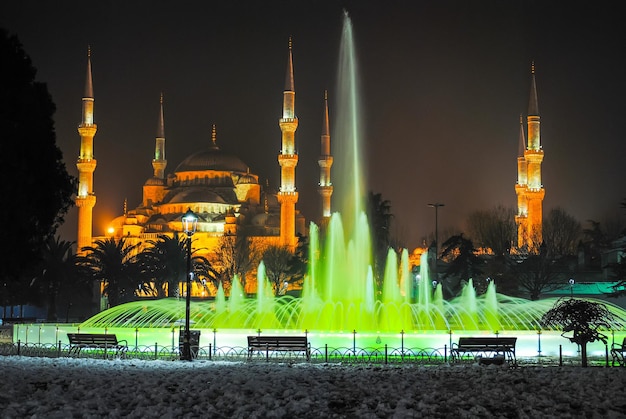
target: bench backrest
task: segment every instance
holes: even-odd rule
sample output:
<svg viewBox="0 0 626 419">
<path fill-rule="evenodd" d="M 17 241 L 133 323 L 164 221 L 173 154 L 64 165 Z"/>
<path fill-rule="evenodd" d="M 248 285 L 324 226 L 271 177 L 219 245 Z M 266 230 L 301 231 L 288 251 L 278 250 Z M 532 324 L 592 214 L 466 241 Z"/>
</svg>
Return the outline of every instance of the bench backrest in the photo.
<svg viewBox="0 0 626 419">
<path fill-rule="evenodd" d="M 307 336 L 248 336 L 248 346 L 253 347 L 263 347 L 267 346 L 272 347 L 307 347 Z"/>
<path fill-rule="evenodd" d="M 517 337 L 459 337 L 458 348 L 488 348 L 492 347 L 503 348 L 509 348 L 514 349 L 516 343 Z"/>
<path fill-rule="evenodd" d="M 118 344 L 117 338 L 115 334 L 89 334 L 69 333 L 67 334 L 70 344 L 75 345 L 103 345 L 101 346 L 109 345 L 113 346 Z"/>
</svg>

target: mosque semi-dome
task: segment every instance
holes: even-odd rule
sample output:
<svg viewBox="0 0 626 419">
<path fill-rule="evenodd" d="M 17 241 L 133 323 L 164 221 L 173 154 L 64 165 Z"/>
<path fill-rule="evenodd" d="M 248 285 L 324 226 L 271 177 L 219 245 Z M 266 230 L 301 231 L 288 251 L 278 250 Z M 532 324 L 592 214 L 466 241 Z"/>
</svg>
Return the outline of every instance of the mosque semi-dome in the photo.
<svg viewBox="0 0 626 419">
<path fill-rule="evenodd" d="M 222 204 L 233 203 L 237 203 L 235 193 L 226 194 L 224 190 L 221 195 L 208 188 L 202 187 L 187 187 L 185 188 L 179 188 L 175 190 L 171 197 L 166 198 L 166 202 L 172 204 L 179 203 L 202 202 L 208 202 Z M 229 202 L 223 197 L 228 194 Z"/>
</svg>

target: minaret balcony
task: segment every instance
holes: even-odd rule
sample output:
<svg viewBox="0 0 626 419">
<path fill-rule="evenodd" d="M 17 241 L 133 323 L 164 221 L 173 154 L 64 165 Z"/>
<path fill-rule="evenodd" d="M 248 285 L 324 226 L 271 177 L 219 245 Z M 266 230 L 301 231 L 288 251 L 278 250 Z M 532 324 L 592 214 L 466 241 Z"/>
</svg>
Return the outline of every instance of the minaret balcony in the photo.
<svg viewBox="0 0 626 419">
<path fill-rule="evenodd" d="M 76 164 L 78 170 L 81 172 L 93 173 L 95 170 L 97 163 L 98 162 L 94 159 L 81 159 L 79 158 Z"/>
<path fill-rule="evenodd" d="M 298 195 L 298 192 L 294 190 L 280 190 L 279 193 L 281 195 Z"/>
<path fill-rule="evenodd" d="M 75 201 L 75 205 L 78 207 L 82 207 L 93 208 L 95 205 L 96 201 L 96 197 L 94 194 L 90 194 L 85 196 L 84 195 L 80 195 L 76 197 Z"/>
<path fill-rule="evenodd" d="M 295 132 L 298 126 L 298 118 L 281 118 L 279 122 L 279 125 L 282 131 Z"/>
<path fill-rule="evenodd" d="M 78 131 L 81 136 L 87 136 L 91 137 L 95 136 L 97 129 L 97 125 L 93 123 L 83 123 L 78 126 Z"/>
<path fill-rule="evenodd" d="M 278 157 L 278 161 L 280 166 L 283 167 L 294 167 L 297 165 L 298 161 L 298 155 L 296 154 L 280 154 Z"/>
<path fill-rule="evenodd" d="M 318 159 L 318 164 L 320 167 L 321 168 L 329 168 L 332 166 L 333 162 L 334 161 L 332 156 L 321 156 L 319 160 Z"/>
</svg>

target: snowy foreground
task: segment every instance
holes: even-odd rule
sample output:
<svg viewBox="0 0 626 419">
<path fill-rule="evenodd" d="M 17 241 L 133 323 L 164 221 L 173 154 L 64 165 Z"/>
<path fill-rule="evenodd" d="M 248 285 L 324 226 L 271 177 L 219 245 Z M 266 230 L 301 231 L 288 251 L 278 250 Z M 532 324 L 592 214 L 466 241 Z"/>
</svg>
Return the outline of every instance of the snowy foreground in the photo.
<svg viewBox="0 0 626 419">
<path fill-rule="evenodd" d="M 525 366 L 515 369 L 498 366 L 461 365 L 445 366 L 383 366 L 312 364 L 303 363 L 285 364 L 258 362 L 168 361 L 106 360 L 1 356 L 0 361 L 0 418 L 36 417 L 41 418 L 101 417 L 162 418 L 195 417 L 230 418 L 342 418 L 389 418 L 423 417 L 456 418 L 490 417 L 533 418 L 560 417 L 613 418 L 626 417 L 626 368 L 599 368 Z"/>
</svg>

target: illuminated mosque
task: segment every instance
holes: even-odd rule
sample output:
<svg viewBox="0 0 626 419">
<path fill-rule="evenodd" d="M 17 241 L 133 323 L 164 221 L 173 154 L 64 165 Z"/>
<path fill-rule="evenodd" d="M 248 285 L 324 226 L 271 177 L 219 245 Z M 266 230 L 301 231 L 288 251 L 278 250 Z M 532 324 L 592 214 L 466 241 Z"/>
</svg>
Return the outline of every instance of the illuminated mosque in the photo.
<svg viewBox="0 0 626 419">
<path fill-rule="evenodd" d="M 279 124 L 282 135 L 278 162 L 281 169 L 280 188 L 276 194 L 259 183 L 259 176 L 251 172 L 250 167 L 236 156 L 220 149 L 215 125 L 206 147 L 183 160 L 172 173 L 166 175 L 166 143 L 162 94 L 152 163 L 153 175 L 143 185 L 142 203 L 134 209 L 127 209 L 125 204 L 123 214 L 112 220 L 105 237 L 92 237 L 92 212 L 97 199 L 93 191 L 93 176 L 97 163 L 93 155 L 93 142 L 97 129 L 94 119 L 94 101 L 90 53 L 88 53 L 86 81 L 82 107 L 82 119 L 78 129 L 81 140 L 79 157 L 77 161 L 79 184 L 75 203 L 78 208 L 78 254 L 99 239 L 124 237 L 130 245 L 156 239 L 161 235 L 172 236 L 183 231 L 182 216 L 190 208 L 198 217 L 197 230 L 193 237 L 193 247 L 213 261 L 220 263 L 215 254 L 221 237 L 245 234 L 256 246 L 279 245 L 293 250 L 297 244 L 297 235 L 307 235 L 305 218 L 296 210 L 298 195 L 295 184 L 296 167 L 298 162 L 295 141 L 298 119 L 295 112 L 295 90 L 291 39 L 289 45 L 285 88 L 283 94 L 283 109 Z M 540 126 L 534 68 L 534 63 L 532 67 L 531 90 L 527 120 L 528 140 L 527 146 L 520 117 L 520 151 L 517 159 L 518 175 L 515 187 L 518 210 L 515 220 L 518 227 L 518 248 L 532 249 L 532 244 L 541 242 L 542 204 L 545 191 L 541 183 L 541 167 L 543 152 L 540 142 Z M 333 188 L 330 175 L 333 162 L 330 146 L 328 99 L 325 92 L 321 139 L 321 152 L 319 157 L 320 177 L 318 188 L 322 203 L 320 218 L 322 223 L 330 217 Z M 419 256 L 425 249 L 418 248 L 413 254 L 414 264 L 418 265 Z"/>
<path fill-rule="evenodd" d="M 213 261 L 219 262 L 212 253 L 218 246 L 221 237 L 245 234 L 256 245 L 279 245 L 293 250 L 297 244 L 297 235 L 307 235 L 305 218 L 295 209 L 298 198 L 295 181 L 298 158 L 295 141 L 298 119 L 295 112 L 295 90 L 291 41 L 290 40 L 285 88 L 283 94 L 283 109 L 279 124 L 282 135 L 282 147 L 277 159 L 281 170 L 280 187 L 277 194 L 262 186 L 258 175 L 251 172 L 250 167 L 236 156 L 219 148 L 215 125 L 205 149 L 190 155 L 179 164 L 172 173 L 166 175 L 166 144 L 162 94 L 152 164 L 154 173 L 143 185 L 142 203 L 135 209 L 124 208 L 124 213 L 110 222 L 106 236 L 118 239 L 124 237 L 129 244 L 142 243 L 146 240 L 155 240 L 161 235 L 173 236 L 177 232 L 183 232 L 182 215 L 190 209 L 198 216 L 197 230 L 193 237 L 193 248 Z M 88 53 L 86 82 L 82 106 L 82 120 L 78 128 L 81 139 L 80 153 L 77 163 L 79 182 L 76 204 L 78 208 L 78 253 L 84 253 L 84 248 L 105 237 L 92 237 L 92 212 L 97 199 L 93 191 L 93 175 L 97 163 L 93 155 L 93 140 L 97 130 L 94 120 L 94 101 L 90 53 Z M 330 153 L 330 142 L 327 94 L 325 92 L 321 140 L 319 192 L 322 200 L 320 219 L 331 216 L 331 197 L 333 189 L 330 174 L 333 159 Z"/>
</svg>

